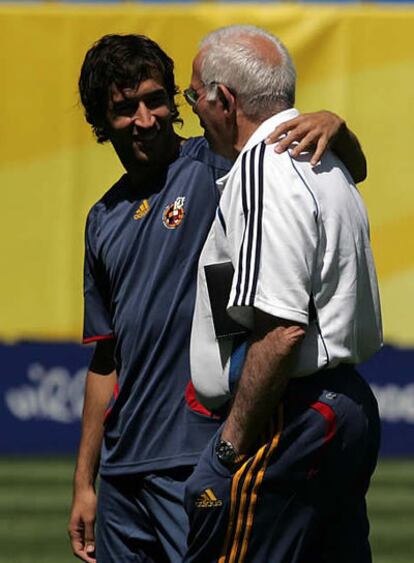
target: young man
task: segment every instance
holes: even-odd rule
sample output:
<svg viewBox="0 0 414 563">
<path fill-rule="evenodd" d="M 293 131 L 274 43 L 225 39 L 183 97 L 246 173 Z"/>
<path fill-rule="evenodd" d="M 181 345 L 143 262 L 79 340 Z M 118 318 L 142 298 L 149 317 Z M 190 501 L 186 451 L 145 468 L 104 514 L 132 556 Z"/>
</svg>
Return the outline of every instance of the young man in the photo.
<svg viewBox="0 0 414 563">
<path fill-rule="evenodd" d="M 187 485 L 186 501 L 191 527 L 186 562 L 255 563 L 366 563 L 371 562 L 365 496 L 378 454 L 379 420 L 376 400 L 352 365 L 368 358 L 380 348 L 382 336 L 377 282 L 370 245 L 366 209 L 343 163 L 328 151 L 313 169 L 308 152 L 293 157 L 289 151 L 279 155 L 264 141 L 275 127 L 299 114 L 293 107 L 295 95 L 295 69 L 288 53 L 278 39 L 260 29 L 247 26 L 234 26 L 211 33 L 202 43 L 194 62 L 191 89 L 199 95 L 193 105 L 212 149 L 235 161 L 231 171 L 219 181 L 221 197 L 215 220 L 201 255 L 191 346 L 191 373 L 197 396 L 206 408 L 221 409 L 233 398 L 227 420 L 205 450 Z"/>
<path fill-rule="evenodd" d="M 134 35 L 102 37 L 88 52 L 82 67 L 79 86 L 86 117 L 100 142 L 110 141 L 127 172 L 90 210 L 86 228 L 84 341 L 97 343 L 86 381 L 82 436 L 74 480 L 74 497 L 69 529 L 74 554 L 88 563 L 95 561 L 94 522 L 97 513 L 96 557 L 99 562 L 124 561 L 180 562 L 186 547 L 187 518 L 183 508 L 183 485 L 208 440 L 219 427 L 221 413 L 205 409 L 196 400 L 189 376 L 189 335 L 195 296 L 197 260 L 215 214 L 219 195 L 214 182 L 231 168 L 227 160 L 211 152 L 204 138 L 184 140 L 174 132 L 173 125 L 179 118 L 174 98 L 176 90 L 171 59 L 150 38 Z M 337 130 L 341 120 L 325 113 L 323 131 Z M 100 457 L 100 484 L 97 502 L 95 493 L 95 481 Z M 364 162 L 356 146 L 356 162 Z M 349 134 L 336 137 L 346 141 Z"/>
</svg>

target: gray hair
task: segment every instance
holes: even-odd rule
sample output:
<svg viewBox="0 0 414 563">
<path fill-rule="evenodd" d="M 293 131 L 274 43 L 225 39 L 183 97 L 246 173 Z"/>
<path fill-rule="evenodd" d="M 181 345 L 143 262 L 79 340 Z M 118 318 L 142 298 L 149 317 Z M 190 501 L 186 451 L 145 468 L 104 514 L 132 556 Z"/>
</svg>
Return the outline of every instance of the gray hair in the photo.
<svg viewBox="0 0 414 563">
<path fill-rule="evenodd" d="M 246 116 L 254 121 L 263 120 L 278 112 L 293 106 L 295 99 L 295 93 L 296 71 L 292 60 L 287 50 L 279 39 L 262 29 L 248 25 L 234 25 L 221 28 L 207 35 L 200 44 L 200 49 L 203 53 L 201 68 L 201 79 L 206 87 L 208 100 L 215 100 L 218 92 L 217 85 L 221 83 L 237 94 L 240 103 Z M 252 40 L 259 35 L 266 38 L 274 44 L 281 59 L 281 63 L 266 60 L 255 49 Z"/>
</svg>

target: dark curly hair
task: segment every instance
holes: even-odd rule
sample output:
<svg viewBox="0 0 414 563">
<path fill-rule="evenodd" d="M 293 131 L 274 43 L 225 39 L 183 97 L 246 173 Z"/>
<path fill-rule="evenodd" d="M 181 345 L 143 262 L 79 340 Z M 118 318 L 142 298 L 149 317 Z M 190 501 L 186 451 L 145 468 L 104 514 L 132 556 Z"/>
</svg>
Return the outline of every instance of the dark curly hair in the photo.
<svg viewBox="0 0 414 563">
<path fill-rule="evenodd" d="M 179 91 L 174 78 L 174 64 L 171 58 L 153 41 L 145 36 L 132 34 L 126 35 L 109 34 L 104 36 L 92 45 L 87 53 L 82 66 L 78 85 L 81 101 L 84 107 L 86 120 L 91 125 L 98 142 L 103 143 L 109 139 L 106 127 L 106 113 L 108 105 L 111 85 L 115 84 L 118 89 L 134 88 L 144 80 L 159 75 L 163 82 L 169 98 L 173 122 L 182 122 L 174 97 Z"/>
</svg>

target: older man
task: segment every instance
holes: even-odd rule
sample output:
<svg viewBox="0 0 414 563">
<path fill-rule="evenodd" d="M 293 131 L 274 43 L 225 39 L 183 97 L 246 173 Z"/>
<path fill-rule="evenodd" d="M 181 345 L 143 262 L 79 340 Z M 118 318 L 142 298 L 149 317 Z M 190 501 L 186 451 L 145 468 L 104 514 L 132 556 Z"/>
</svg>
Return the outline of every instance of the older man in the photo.
<svg viewBox="0 0 414 563">
<path fill-rule="evenodd" d="M 343 163 L 328 151 L 314 168 L 307 152 L 278 154 L 265 141 L 272 129 L 299 114 L 293 107 L 295 95 L 295 70 L 288 52 L 277 38 L 252 26 L 233 26 L 213 32 L 204 40 L 194 63 L 190 91 L 195 93 L 193 106 L 213 150 L 235 161 L 232 170 L 218 182 L 222 194 L 216 218 L 201 255 L 191 347 L 192 378 L 199 400 L 209 409 L 222 409 L 232 399 L 228 419 L 208 446 L 187 486 L 186 503 L 191 523 L 187 561 L 219 562 L 292 563 L 366 563 L 371 560 L 365 497 L 378 455 L 379 421 L 375 397 L 353 366 L 379 350 L 382 338 L 379 300 L 365 206 Z"/>
</svg>

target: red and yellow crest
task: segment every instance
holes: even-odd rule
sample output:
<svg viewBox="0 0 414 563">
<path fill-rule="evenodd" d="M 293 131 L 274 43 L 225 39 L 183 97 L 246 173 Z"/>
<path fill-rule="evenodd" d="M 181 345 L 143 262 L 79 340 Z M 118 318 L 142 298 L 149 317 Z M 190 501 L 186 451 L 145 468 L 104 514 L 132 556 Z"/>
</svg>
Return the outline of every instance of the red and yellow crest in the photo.
<svg viewBox="0 0 414 563">
<path fill-rule="evenodd" d="M 162 220 L 165 227 L 169 229 L 174 229 L 178 227 L 181 223 L 185 215 L 184 206 L 185 197 L 180 196 L 173 203 L 167 206 L 164 210 Z"/>
</svg>

